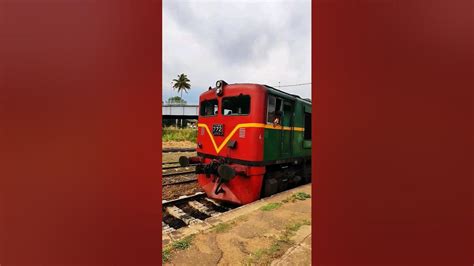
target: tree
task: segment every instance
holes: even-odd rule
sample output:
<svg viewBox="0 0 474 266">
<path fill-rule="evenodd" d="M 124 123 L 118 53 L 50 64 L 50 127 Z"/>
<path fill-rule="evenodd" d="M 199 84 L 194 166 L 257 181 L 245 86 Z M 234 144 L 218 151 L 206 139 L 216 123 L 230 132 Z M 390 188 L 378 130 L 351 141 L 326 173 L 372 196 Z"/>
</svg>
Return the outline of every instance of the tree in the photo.
<svg viewBox="0 0 474 266">
<path fill-rule="evenodd" d="M 177 79 L 173 79 L 173 89 L 176 89 L 178 93 L 181 93 L 181 100 L 182 98 L 182 93 L 183 91 L 187 93 L 187 91 L 191 89 L 190 81 L 185 74 L 180 74 Z"/>
<path fill-rule="evenodd" d="M 168 104 L 186 104 L 187 102 L 179 96 L 173 96 L 175 97 L 171 97 L 166 101 L 167 103 Z"/>
</svg>

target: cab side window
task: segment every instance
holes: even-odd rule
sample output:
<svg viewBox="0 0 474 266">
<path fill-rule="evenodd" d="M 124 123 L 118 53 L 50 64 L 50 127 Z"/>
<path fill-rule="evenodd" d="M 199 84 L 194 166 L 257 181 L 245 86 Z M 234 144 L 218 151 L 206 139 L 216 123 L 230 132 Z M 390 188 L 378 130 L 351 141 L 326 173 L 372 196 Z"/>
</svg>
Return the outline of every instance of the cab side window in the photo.
<svg viewBox="0 0 474 266">
<path fill-rule="evenodd" d="M 273 123 L 275 119 L 275 117 L 281 115 L 281 111 L 282 101 L 281 99 L 276 97 L 272 95 L 268 95 L 267 115 L 267 122 L 269 123 Z"/>
</svg>

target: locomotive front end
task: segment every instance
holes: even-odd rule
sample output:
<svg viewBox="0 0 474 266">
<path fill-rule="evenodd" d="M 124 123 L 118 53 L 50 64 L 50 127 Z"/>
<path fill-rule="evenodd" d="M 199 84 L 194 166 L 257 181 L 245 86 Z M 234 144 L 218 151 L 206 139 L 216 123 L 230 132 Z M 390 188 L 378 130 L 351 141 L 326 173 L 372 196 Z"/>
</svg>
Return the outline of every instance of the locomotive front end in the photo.
<svg viewBox="0 0 474 266">
<path fill-rule="evenodd" d="M 197 151 L 198 157 L 184 157 L 180 158 L 181 165 L 195 164 L 199 185 L 206 193 L 208 197 L 237 204 L 247 204 L 260 198 L 265 168 L 261 163 L 263 159 L 265 107 L 266 91 L 263 86 L 255 84 L 235 84 L 229 85 L 222 81 L 218 81 L 215 88 L 211 88 L 200 96 L 200 106 L 198 122 Z"/>
</svg>

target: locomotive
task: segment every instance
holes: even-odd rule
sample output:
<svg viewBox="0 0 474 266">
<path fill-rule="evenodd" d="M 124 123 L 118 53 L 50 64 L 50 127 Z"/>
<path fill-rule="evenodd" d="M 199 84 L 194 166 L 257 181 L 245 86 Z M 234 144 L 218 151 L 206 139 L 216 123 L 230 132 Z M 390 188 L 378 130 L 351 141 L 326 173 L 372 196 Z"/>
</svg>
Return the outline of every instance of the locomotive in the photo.
<svg viewBox="0 0 474 266">
<path fill-rule="evenodd" d="M 201 94 L 199 100 L 199 106 L 197 146 L 197 156 L 193 157 L 183 156 L 179 158 L 181 166 L 196 165 L 196 172 L 199 186 L 203 189 L 209 198 L 241 205 L 311 181 L 311 101 L 282 91 L 266 85 L 256 84 L 228 84 L 222 80 L 218 80 L 214 88 L 210 87 L 207 91 Z"/>
</svg>

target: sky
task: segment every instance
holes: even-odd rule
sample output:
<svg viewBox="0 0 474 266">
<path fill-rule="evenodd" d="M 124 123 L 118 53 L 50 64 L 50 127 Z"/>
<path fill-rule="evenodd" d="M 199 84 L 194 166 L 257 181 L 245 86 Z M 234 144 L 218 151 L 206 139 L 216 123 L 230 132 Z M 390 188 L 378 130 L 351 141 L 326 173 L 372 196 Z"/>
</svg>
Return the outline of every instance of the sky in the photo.
<svg viewBox="0 0 474 266">
<path fill-rule="evenodd" d="M 284 87 L 286 85 L 311 83 L 311 0 L 235 0 L 231 1 L 227 0 L 164 0 L 163 8 L 163 101 L 179 94 L 172 87 L 172 80 L 182 73 L 186 74 L 191 81 L 191 89 L 188 94 L 183 93 L 183 98 L 190 104 L 197 104 L 199 95 L 210 87 L 214 87 L 217 80 L 224 80 L 228 83 L 256 83 L 270 85 L 293 94 L 306 98 L 311 98 L 311 85 Z"/>
</svg>

